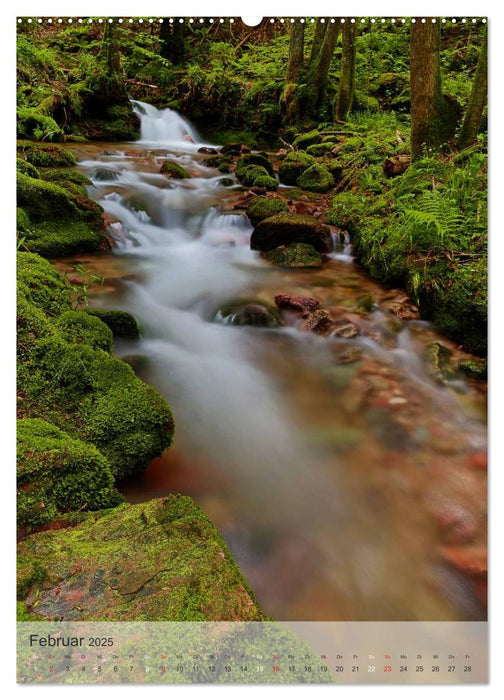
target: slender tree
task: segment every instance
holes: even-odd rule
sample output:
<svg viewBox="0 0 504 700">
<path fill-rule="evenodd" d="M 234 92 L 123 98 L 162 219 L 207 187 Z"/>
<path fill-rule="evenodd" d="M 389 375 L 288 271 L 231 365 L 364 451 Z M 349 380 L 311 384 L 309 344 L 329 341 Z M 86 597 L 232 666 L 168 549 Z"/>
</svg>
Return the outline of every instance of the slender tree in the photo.
<svg viewBox="0 0 504 700">
<path fill-rule="evenodd" d="M 177 17 L 174 22 L 170 23 L 168 18 L 164 18 L 164 20 L 160 25 L 159 35 L 160 45 L 159 53 L 163 57 L 169 60 L 175 65 L 184 65 L 186 52 L 185 47 L 186 26 L 185 21 L 181 23 Z"/>
<path fill-rule="evenodd" d="M 318 58 L 325 34 L 328 25 L 327 18 L 318 18 L 315 27 L 312 45 L 309 59 L 308 66 L 311 67 Z"/>
<path fill-rule="evenodd" d="M 328 22 L 318 55 L 309 67 L 307 80 L 308 84 L 308 98 L 307 111 L 313 115 L 320 106 L 324 97 L 328 78 L 329 70 L 341 24 L 338 18 L 334 23 Z"/>
<path fill-rule="evenodd" d="M 336 121 L 344 121 L 352 107 L 354 93 L 356 51 L 357 23 L 352 23 L 348 21 L 343 25 L 342 36 L 342 54 L 340 75 L 339 88 L 336 105 L 335 116 Z"/>
<path fill-rule="evenodd" d="M 473 82 L 466 112 L 458 140 L 458 146 L 462 149 L 470 145 L 476 140 L 481 123 L 482 116 L 487 100 L 487 26 L 485 26 L 485 31 Z"/>
<path fill-rule="evenodd" d="M 418 157 L 424 148 L 436 150 L 453 135 L 456 123 L 448 103 L 442 95 L 439 53 L 440 47 L 440 22 L 431 22 L 431 18 L 426 18 L 425 22 L 418 21 L 411 25 L 410 62 L 411 116 L 412 121 L 411 136 L 411 149 L 413 158 Z"/>
<path fill-rule="evenodd" d="M 287 124 L 295 123 L 299 108 L 298 100 L 296 95 L 299 82 L 300 75 L 303 68 L 304 58 L 304 30 L 305 24 L 297 20 L 291 26 L 290 30 L 289 53 L 285 87 L 282 95 L 281 102 L 282 108 L 284 112 L 284 119 Z"/>
</svg>

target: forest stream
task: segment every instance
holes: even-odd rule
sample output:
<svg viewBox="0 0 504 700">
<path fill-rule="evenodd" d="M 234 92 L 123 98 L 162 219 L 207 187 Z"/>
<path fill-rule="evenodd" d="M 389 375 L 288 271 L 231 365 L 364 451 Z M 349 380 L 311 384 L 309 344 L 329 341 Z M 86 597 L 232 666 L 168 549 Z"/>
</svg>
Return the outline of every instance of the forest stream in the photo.
<svg viewBox="0 0 504 700">
<path fill-rule="evenodd" d="M 483 594 L 462 564 L 468 544 L 474 557 L 486 557 L 486 471 L 478 466 L 486 445 L 486 388 L 480 381 L 455 375 L 451 380 L 433 376 L 426 358 L 427 345 L 437 342 L 456 355 L 459 346 L 435 333 L 431 325 L 412 314 L 399 319 L 391 310 L 408 302 L 404 291 L 387 289 L 370 279 L 354 260 L 348 237 L 334 231 L 334 251 L 321 269 L 288 270 L 269 265 L 248 245 L 253 228 L 245 215 L 233 208 L 243 194 L 237 181 L 229 188 L 221 172 L 202 165 L 201 140 L 191 125 L 175 112 L 135 103 L 141 122 L 141 138 L 138 142 L 69 144 L 83 172 L 94 182 L 89 194 L 104 208 L 114 245 L 112 253 L 83 255 L 77 259 L 103 276 L 106 283 L 89 288 L 91 306 L 124 309 L 135 315 L 142 329 L 142 340 L 116 342 L 115 354 L 132 363 L 138 374 L 164 395 L 175 413 L 175 445 L 144 472 L 118 486 L 132 504 L 177 492 L 194 497 L 222 534 L 266 615 L 278 620 L 484 620 Z M 300 329 L 301 318 L 284 313 L 284 325 L 276 329 L 232 325 L 233 305 L 250 302 L 272 306 L 277 294 L 313 297 L 325 308 L 338 310 L 360 330 L 356 335 L 323 337 Z M 178 181 L 158 172 L 167 157 L 181 164 L 192 176 Z M 63 271 L 76 260 L 75 256 L 55 263 Z M 288 198 L 289 188 L 281 186 L 279 193 Z"/>
</svg>

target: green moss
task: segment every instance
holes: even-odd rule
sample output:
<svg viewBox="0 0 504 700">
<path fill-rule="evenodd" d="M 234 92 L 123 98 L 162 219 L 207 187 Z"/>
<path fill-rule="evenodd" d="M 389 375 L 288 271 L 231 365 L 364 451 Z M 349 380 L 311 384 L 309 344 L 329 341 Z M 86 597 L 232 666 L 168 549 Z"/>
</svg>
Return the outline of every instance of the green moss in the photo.
<svg viewBox="0 0 504 700">
<path fill-rule="evenodd" d="M 262 155 L 258 154 L 248 154 L 243 156 L 238 159 L 236 169 L 237 175 L 240 179 L 240 171 L 245 169 L 251 166 L 259 166 L 265 169 L 267 175 L 274 176 L 273 167 L 271 163 L 268 158 Z"/>
<path fill-rule="evenodd" d="M 487 364 L 486 360 L 470 359 L 468 360 L 464 360 L 460 362 L 458 368 L 463 372 L 469 376 L 474 377 L 480 379 L 487 379 Z"/>
<path fill-rule="evenodd" d="M 177 163 L 170 161 L 166 161 L 162 164 L 160 172 L 168 175 L 173 178 L 178 179 L 188 179 L 191 177 L 189 173 L 182 166 Z"/>
<path fill-rule="evenodd" d="M 30 177 L 36 179 L 40 177 L 39 171 L 30 163 L 22 158 L 18 157 L 16 159 L 16 170 L 21 173 Z"/>
<path fill-rule="evenodd" d="M 92 446 L 70 436 L 44 420 L 36 419 L 18 420 L 17 473 L 17 501 L 18 527 L 30 530 L 49 523 L 60 513 L 81 509 L 94 510 L 115 506 L 123 500 L 120 494 L 115 490 L 113 477 L 109 465 L 104 457 Z"/>
<path fill-rule="evenodd" d="M 113 347 L 113 336 L 111 331 L 108 326 L 95 316 L 90 315 L 84 311 L 76 311 L 72 310 L 61 314 L 57 320 L 56 325 L 60 332 L 63 339 L 70 343 L 83 343 L 91 347 L 103 350 L 110 353 Z"/>
<path fill-rule="evenodd" d="M 326 192 L 334 186 L 334 179 L 330 172 L 323 165 L 314 164 L 304 171 L 298 178 L 297 185 L 303 189 L 313 192 Z"/>
<path fill-rule="evenodd" d="M 99 348 L 111 348 L 111 331 L 96 317 L 86 312 L 72 312 L 68 287 L 52 266 L 40 257 L 30 253 L 19 253 L 18 258 L 18 312 L 20 359 L 18 366 L 18 382 L 21 417 L 44 418 L 74 437 L 92 443 L 107 457 L 115 475 L 123 476 L 143 469 L 170 444 L 174 427 L 170 409 L 162 397 L 136 377 L 131 367 Z M 46 313 L 59 318 L 53 321 Z"/>
<path fill-rule="evenodd" d="M 315 157 L 320 157 L 325 155 L 333 148 L 338 144 L 330 141 L 328 142 L 324 141 L 323 143 L 317 144 L 313 144 L 306 149 L 307 153 Z"/>
<path fill-rule="evenodd" d="M 322 139 L 321 135 L 317 129 L 311 131 L 301 135 L 297 136 L 293 143 L 293 147 L 299 150 L 305 150 L 311 145 L 320 143 Z"/>
<path fill-rule="evenodd" d="M 50 144 L 35 143 L 28 141 L 18 141 L 17 146 L 18 152 L 18 156 L 35 166 L 48 167 L 50 166 L 57 167 L 71 166 L 76 164 L 76 158 L 70 151 L 62 147 Z"/>
<path fill-rule="evenodd" d="M 44 313 L 53 316 L 71 309 L 70 292 L 62 277 L 50 263 L 36 254 L 20 252 L 17 255 L 17 282 L 18 300 L 23 299 Z"/>
<path fill-rule="evenodd" d="M 312 156 L 306 152 L 302 151 L 293 152 L 295 151 L 290 151 L 285 157 L 284 162 L 293 162 L 300 163 L 307 168 L 315 163 L 316 163 L 316 159 Z"/>
<path fill-rule="evenodd" d="M 279 166 L 278 173 L 280 182 L 285 185 L 294 186 L 296 183 L 299 176 L 306 170 L 306 166 L 299 162 L 291 162 L 284 162 Z"/>
<path fill-rule="evenodd" d="M 97 231 L 95 226 L 86 222 L 74 222 L 70 223 L 60 222 L 44 222 L 40 224 L 30 226 L 25 235 L 25 244 L 30 251 L 50 259 L 69 256 L 84 252 L 100 250 L 104 243 L 103 233 Z"/>
<path fill-rule="evenodd" d="M 283 199 L 276 198 L 256 197 L 250 203 L 247 208 L 247 215 L 254 227 L 262 220 L 280 212 L 288 212 L 288 207 L 286 203 Z"/>
<path fill-rule="evenodd" d="M 86 196 L 82 186 L 73 182 L 71 173 L 65 185 L 37 179 L 18 173 L 17 180 L 17 193 L 18 205 L 24 209 L 30 220 L 30 224 L 25 230 L 25 243 L 29 250 L 47 257 L 58 257 L 98 249 L 104 240 L 104 225 L 101 217 L 102 209 Z"/>
<path fill-rule="evenodd" d="M 257 179 L 266 177 L 266 179 L 270 177 L 266 169 L 261 166 L 257 165 L 250 165 L 243 168 L 239 171 L 237 169 L 237 176 L 242 184 L 249 187 L 254 186 Z"/>
<path fill-rule="evenodd" d="M 264 620 L 250 588 L 240 572 L 226 545 L 210 521 L 191 498 L 173 495 L 168 497 L 136 505 L 126 505 L 104 512 L 87 514 L 73 527 L 31 535 L 18 545 L 18 598 L 26 604 L 28 613 L 34 610 L 42 619 L 117 620 Z M 75 605 L 75 594 L 79 595 L 79 606 Z"/>
<path fill-rule="evenodd" d="M 16 228 L 18 232 L 24 232 L 28 230 L 30 225 L 29 217 L 23 208 L 18 207 L 16 211 Z"/>
<path fill-rule="evenodd" d="M 265 188 L 269 191 L 276 191 L 279 185 L 278 181 L 274 178 L 266 175 L 262 175 L 254 179 L 253 185 L 256 187 L 261 187 Z"/>
<path fill-rule="evenodd" d="M 53 118 L 34 109 L 28 108 L 19 108 L 17 111 L 17 134 L 18 138 L 59 142 L 63 140 L 64 136 L 64 132 Z"/>
<path fill-rule="evenodd" d="M 280 246 L 272 250 L 262 254 L 265 259 L 269 262 L 280 267 L 291 268 L 321 267 L 323 262 L 320 255 L 313 246 L 303 243 L 293 243 L 285 246 Z"/>
<path fill-rule="evenodd" d="M 117 310 L 93 309 L 87 308 L 86 312 L 91 315 L 97 317 L 110 328 L 114 337 L 134 340 L 139 338 L 139 329 L 135 318 L 128 312 Z"/>
<path fill-rule="evenodd" d="M 77 170 L 68 168 L 56 168 L 54 169 L 46 170 L 43 174 L 43 179 L 47 181 L 56 183 L 65 186 L 68 182 L 73 183 L 82 187 L 92 186 L 92 181 L 82 173 Z"/>
</svg>

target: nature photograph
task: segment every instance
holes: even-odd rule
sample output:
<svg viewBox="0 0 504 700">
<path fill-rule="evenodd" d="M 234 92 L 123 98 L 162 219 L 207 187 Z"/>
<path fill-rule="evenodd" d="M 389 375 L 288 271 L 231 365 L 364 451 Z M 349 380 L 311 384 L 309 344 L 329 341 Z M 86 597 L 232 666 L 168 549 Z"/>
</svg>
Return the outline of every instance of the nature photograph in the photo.
<svg viewBox="0 0 504 700">
<path fill-rule="evenodd" d="M 483 17 L 266 17 L 253 27 L 238 18 L 160 17 L 21 17 L 17 21 L 17 616 L 19 622 L 484 621 L 487 615 L 487 23 Z"/>
</svg>

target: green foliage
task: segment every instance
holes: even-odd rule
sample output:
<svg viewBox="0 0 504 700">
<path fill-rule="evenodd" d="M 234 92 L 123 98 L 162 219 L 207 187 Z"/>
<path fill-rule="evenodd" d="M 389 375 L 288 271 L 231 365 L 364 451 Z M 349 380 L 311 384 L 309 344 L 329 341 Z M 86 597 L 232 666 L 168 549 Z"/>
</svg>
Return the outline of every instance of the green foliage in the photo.
<svg viewBox="0 0 504 700">
<path fill-rule="evenodd" d="M 103 276 L 91 270 L 87 270 L 83 265 L 77 264 L 72 267 L 67 269 L 64 276 L 65 282 L 71 291 L 74 302 L 74 308 L 77 309 L 89 306 L 88 293 L 89 288 L 95 284 L 103 285 L 104 281 Z M 74 275 L 76 272 L 79 276 L 79 281 L 77 282 L 68 275 Z"/>
<path fill-rule="evenodd" d="M 35 109 L 27 108 L 19 108 L 17 111 L 17 134 L 18 138 L 27 139 L 33 139 L 37 141 L 53 141 L 57 142 L 63 140 L 64 136 L 64 132 L 52 117 L 42 114 Z"/>
</svg>

